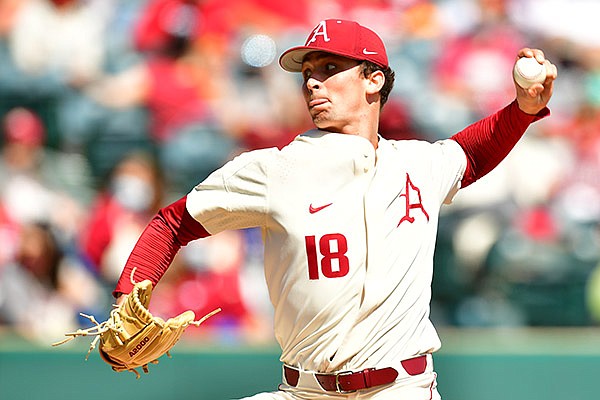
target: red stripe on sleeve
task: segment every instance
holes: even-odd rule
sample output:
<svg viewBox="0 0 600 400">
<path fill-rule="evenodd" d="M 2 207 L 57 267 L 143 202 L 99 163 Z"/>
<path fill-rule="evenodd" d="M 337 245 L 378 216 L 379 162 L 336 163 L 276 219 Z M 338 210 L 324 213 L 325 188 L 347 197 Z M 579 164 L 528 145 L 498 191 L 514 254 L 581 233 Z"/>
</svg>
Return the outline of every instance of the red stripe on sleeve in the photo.
<svg viewBox="0 0 600 400">
<path fill-rule="evenodd" d="M 451 137 L 461 146 L 467 157 L 467 167 L 461 183 L 461 187 L 466 187 L 487 174 L 497 166 L 509 153 L 520 139 L 530 124 L 549 115 L 549 109 L 545 108 L 535 115 L 526 114 L 519 108 L 516 100 L 503 109 L 473 124 Z"/>
<path fill-rule="evenodd" d="M 148 278 L 155 286 L 169 267 L 180 248 L 193 240 L 210 236 L 203 226 L 190 215 L 186 208 L 186 195 L 177 201 L 161 209 L 154 217 L 142 233 L 130 255 L 123 270 L 113 293 L 115 297 L 122 293 L 130 293 L 133 287 L 130 278 L 131 271 L 136 268 L 134 279 L 137 283 Z"/>
</svg>

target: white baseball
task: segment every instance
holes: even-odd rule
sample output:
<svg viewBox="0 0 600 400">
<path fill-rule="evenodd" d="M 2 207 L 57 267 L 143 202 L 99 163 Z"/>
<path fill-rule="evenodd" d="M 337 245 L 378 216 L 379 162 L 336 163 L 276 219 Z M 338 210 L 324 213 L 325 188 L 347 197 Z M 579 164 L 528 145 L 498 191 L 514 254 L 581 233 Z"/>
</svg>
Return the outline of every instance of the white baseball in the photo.
<svg viewBox="0 0 600 400">
<path fill-rule="evenodd" d="M 536 83 L 543 83 L 546 78 L 546 68 L 544 64 L 540 64 L 535 58 L 527 57 L 520 57 L 515 64 L 513 71 L 514 78 L 518 85 L 525 89 L 529 88 Z"/>
</svg>

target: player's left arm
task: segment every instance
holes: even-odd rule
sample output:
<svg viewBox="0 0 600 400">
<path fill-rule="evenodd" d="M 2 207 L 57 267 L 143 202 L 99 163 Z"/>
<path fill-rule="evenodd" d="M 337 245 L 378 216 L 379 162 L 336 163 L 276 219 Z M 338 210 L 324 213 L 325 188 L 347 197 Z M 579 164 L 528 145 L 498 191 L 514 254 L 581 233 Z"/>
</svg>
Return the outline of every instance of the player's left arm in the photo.
<svg viewBox="0 0 600 400">
<path fill-rule="evenodd" d="M 530 124 L 549 115 L 548 102 L 552 96 L 554 81 L 557 76 L 557 68 L 547 60 L 541 50 L 525 48 L 519 51 L 517 59 L 524 56 L 534 57 L 541 63 L 546 65 L 547 76 L 544 84 L 536 84 L 525 90 L 515 83 L 516 93 L 516 99 L 505 108 L 473 124 L 451 137 L 461 146 L 467 158 L 467 166 L 461 184 L 463 188 L 467 186 L 484 176 L 496 167 L 508 154 L 520 139 Z"/>
<path fill-rule="evenodd" d="M 117 305 L 124 301 L 121 295 L 130 293 L 133 287 L 133 283 L 131 278 L 133 269 L 137 269 L 134 277 L 138 282 L 148 278 L 155 286 L 166 272 L 180 248 L 191 241 L 210 235 L 203 226 L 190 215 L 186 207 L 187 195 L 161 209 L 148 224 L 140 236 L 129 257 L 113 292 L 113 296 L 117 298 Z"/>
</svg>

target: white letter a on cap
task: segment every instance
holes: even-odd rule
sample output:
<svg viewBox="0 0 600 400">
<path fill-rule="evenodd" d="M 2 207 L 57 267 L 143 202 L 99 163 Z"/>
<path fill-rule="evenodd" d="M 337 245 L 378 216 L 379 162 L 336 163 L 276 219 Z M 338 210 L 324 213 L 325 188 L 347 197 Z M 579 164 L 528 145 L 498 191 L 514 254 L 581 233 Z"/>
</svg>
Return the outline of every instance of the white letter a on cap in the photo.
<svg viewBox="0 0 600 400">
<path fill-rule="evenodd" d="M 305 46 L 307 46 L 311 43 L 316 41 L 317 40 L 317 36 L 323 36 L 323 40 L 326 42 L 330 41 L 330 38 L 328 37 L 327 30 L 327 26 L 325 21 L 321 21 L 313 31 L 312 35 L 306 43 Z"/>
</svg>

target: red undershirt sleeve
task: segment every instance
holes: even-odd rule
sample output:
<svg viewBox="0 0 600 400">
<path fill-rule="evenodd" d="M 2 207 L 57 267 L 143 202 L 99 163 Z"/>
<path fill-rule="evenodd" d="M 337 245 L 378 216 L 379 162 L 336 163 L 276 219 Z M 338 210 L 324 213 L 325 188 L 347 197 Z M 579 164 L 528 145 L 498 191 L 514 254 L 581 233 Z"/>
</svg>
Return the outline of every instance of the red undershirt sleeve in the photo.
<svg viewBox="0 0 600 400">
<path fill-rule="evenodd" d="M 526 114 L 519 108 L 516 100 L 503 109 L 473 124 L 451 137 L 461 146 L 467 157 L 467 166 L 461 182 L 461 187 L 464 188 L 484 176 L 496 167 L 509 153 L 520 139 L 530 124 L 549 115 L 549 109 L 545 108 L 535 115 Z"/>
<path fill-rule="evenodd" d="M 186 195 L 184 197 L 158 211 L 142 233 L 129 257 L 113 292 L 113 296 L 130 293 L 133 287 L 130 279 L 131 271 L 136 268 L 134 278 L 137 283 L 147 278 L 152 281 L 153 285 L 157 284 L 169 267 L 180 248 L 191 241 L 205 237 L 210 236 L 203 226 L 190 215 L 186 208 Z"/>
</svg>

